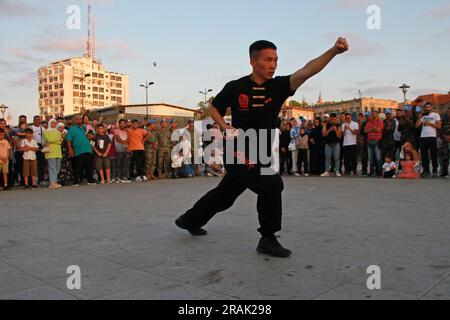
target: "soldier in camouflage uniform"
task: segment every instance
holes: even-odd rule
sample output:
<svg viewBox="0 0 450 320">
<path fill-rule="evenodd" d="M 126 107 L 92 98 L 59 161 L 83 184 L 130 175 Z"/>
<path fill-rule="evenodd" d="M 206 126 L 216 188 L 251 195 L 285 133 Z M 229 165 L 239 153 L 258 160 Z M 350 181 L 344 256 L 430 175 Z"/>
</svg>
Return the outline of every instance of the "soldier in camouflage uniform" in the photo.
<svg viewBox="0 0 450 320">
<path fill-rule="evenodd" d="M 164 118 L 161 122 L 161 127 L 159 131 L 158 138 L 158 177 L 161 179 L 165 179 L 169 178 L 171 169 L 171 152 L 172 146 L 171 135 L 171 131 L 166 120 Z M 164 170 L 164 175 L 162 174 Z"/>
<path fill-rule="evenodd" d="M 147 125 L 147 130 L 149 134 L 145 142 L 145 146 L 146 158 L 145 167 L 147 178 L 151 180 L 155 180 L 159 179 L 154 175 L 156 168 L 157 159 L 158 141 L 158 131 L 156 125 L 156 120 L 150 120 Z"/>
</svg>

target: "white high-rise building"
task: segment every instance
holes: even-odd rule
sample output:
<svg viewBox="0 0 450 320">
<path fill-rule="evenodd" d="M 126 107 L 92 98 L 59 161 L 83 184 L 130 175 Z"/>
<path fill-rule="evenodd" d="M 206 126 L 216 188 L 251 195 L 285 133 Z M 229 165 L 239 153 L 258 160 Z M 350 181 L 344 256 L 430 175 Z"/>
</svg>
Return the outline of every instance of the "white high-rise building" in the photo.
<svg viewBox="0 0 450 320">
<path fill-rule="evenodd" d="M 84 110 L 94 109 L 103 107 L 128 104 L 129 94 L 129 80 L 127 75 L 106 71 L 101 63 L 95 59 L 90 57 L 79 57 L 53 62 L 49 66 L 41 67 L 38 72 L 39 80 L 39 102 L 40 114 L 43 116 L 51 115 L 55 116 L 68 115 L 81 112 Z"/>
<path fill-rule="evenodd" d="M 127 75 L 106 71 L 100 61 L 95 58 L 95 20 L 92 14 L 91 4 L 89 1 L 88 10 L 88 34 L 85 51 L 82 57 L 71 58 L 54 62 L 47 66 L 41 67 L 38 71 L 39 83 L 39 102 L 40 114 L 45 117 L 50 115 L 55 116 L 60 116 L 78 113 L 91 109 L 128 104 L 129 94 L 129 80 Z"/>
</svg>

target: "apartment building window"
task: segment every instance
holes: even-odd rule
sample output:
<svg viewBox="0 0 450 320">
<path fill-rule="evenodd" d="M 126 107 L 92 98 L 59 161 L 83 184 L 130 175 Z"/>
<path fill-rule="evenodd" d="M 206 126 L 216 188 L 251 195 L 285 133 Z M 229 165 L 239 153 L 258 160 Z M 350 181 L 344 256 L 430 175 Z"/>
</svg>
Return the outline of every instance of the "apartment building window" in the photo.
<svg viewBox="0 0 450 320">
<path fill-rule="evenodd" d="M 60 95 L 61 97 L 64 96 L 64 90 L 62 90 L 61 92 L 60 90 Z"/>
<path fill-rule="evenodd" d="M 93 87 L 93 92 L 98 92 L 98 87 Z"/>
<path fill-rule="evenodd" d="M 79 84 L 75 84 L 74 83 L 73 88 L 79 90 L 80 89 L 80 85 Z"/>
<path fill-rule="evenodd" d="M 62 104 L 63 104 L 63 99 L 59 99 L 59 103 Z"/>
<path fill-rule="evenodd" d="M 97 94 L 93 94 L 93 99 L 98 99 L 99 97 L 99 95 Z"/>
<path fill-rule="evenodd" d="M 59 89 L 62 89 L 63 88 L 63 84 L 61 84 L 63 83 L 59 84 Z"/>
<path fill-rule="evenodd" d="M 98 75 L 100 79 L 103 79 L 104 78 L 104 74 L 100 74 Z"/>
<path fill-rule="evenodd" d="M 105 98 L 105 96 L 103 95 L 99 95 L 99 99 L 102 100 L 106 99 Z"/>
</svg>

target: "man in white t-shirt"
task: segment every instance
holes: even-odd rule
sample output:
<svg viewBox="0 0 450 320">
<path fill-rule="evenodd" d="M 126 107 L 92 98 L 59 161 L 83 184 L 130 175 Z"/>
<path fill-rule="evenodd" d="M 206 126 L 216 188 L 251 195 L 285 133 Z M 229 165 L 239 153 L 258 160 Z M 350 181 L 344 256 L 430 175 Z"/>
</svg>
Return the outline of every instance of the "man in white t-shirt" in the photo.
<svg viewBox="0 0 450 320">
<path fill-rule="evenodd" d="M 349 175 L 353 172 L 354 175 L 357 175 L 357 139 L 359 132 L 359 123 L 352 121 L 352 117 L 350 113 L 345 113 L 345 121 L 342 125 L 342 131 L 344 134 L 343 150 L 344 156 L 345 170 L 345 174 Z"/>
<path fill-rule="evenodd" d="M 41 124 L 41 116 L 33 116 L 33 125 L 29 127 L 33 130 L 33 140 L 39 145 L 39 149 L 36 153 L 37 160 L 38 176 L 38 184 L 42 184 L 45 179 L 45 171 L 46 163 L 45 154 L 41 150 L 45 144 L 44 133 L 46 130 Z"/>
<path fill-rule="evenodd" d="M 418 128 L 422 127 L 421 133 L 420 146 L 421 156 L 422 154 L 423 177 L 428 177 L 430 174 L 430 153 L 431 157 L 433 169 L 433 178 L 437 178 L 438 169 L 437 150 L 437 130 L 441 129 L 442 122 L 439 114 L 432 111 L 432 103 L 426 102 L 423 107 L 423 111 L 420 115 L 419 119 L 416 124 L 417 129 Z"/>
</svg>

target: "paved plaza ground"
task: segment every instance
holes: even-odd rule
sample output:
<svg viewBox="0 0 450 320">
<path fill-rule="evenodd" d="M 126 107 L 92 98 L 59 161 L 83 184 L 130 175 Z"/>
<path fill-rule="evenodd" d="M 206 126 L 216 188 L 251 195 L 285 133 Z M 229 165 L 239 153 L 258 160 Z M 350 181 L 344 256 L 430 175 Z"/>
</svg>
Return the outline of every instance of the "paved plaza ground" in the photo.
<svg viewBox="0 0 450 320">
<path fill-rule="evenodd" d="M 255 250 L 259 238 L 257 231 L 256 196 L 247 190 L 233 208 L 217 216 L 207 227 L 209 236 L 195 239 L 174 226 L 174 219 L 193 205 L 196 200 L 220 181 L 215 178 L 199 178 L 187 180 L 174 180 L 124 185 L 67 187 L 56 191 L 45 190 L 0 192 L 0 299 L 224 299 L 450 299 L 450 180 L 401 181 L 364 178 L 285 178 L 283 231 L 280 242 L 294 251 L 292 258 L 281 260 L 258 255 Z M 67 267 L 75 264 L 81 268 L 81 290 L 67 290 Z M 367 287 L 367 268 L 372 265 L 381 267 L 381 290 L 370 291 Z"/>
</svg>

